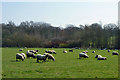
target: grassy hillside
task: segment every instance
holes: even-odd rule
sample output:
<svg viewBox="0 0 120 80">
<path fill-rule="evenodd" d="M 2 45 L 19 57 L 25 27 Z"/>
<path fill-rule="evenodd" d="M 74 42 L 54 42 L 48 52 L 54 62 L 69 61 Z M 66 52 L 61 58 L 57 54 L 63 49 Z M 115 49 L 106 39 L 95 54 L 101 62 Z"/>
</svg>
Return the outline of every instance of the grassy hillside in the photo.
<svg viewBox="0 0 120 80">
<path fill-rule="evenodd" d="M 85 50 L 74 49 L 74 52 L 63 53 L 63 48 L 53 48 L 57 53 L 58 54 L 53 54 L 56 60 L 55 62 L 53 61 L 49 61 L 41 63 L 36 63 L 36 59 L 30 58 L 32 59 L 26 59 L 22 62 L 23 61 L 17 62 L 16 61 L 16 53 L 19 52 L 19 48 L 2 48 L 2 70 L 3 70 L 2 74 L 3 78 L 117 78 L 118 76 L 118 56 L 114 55 L 113 57 L 112 52 L 108 53 L 107 50 L 95 50 L 96 51 L 93 55 L 92 51 L 94 50 L 89 50 L 88 51 L 89 58 L 82 59 L 78 59 L 79 57 L 79 53 Z M 26 49 L 23 49 L 23 52 L 26 53 L 28 49 L 39 49 L 39 53 L 37 54 L 44 54 L 46 49 L 49 49 L 47 48 L 30 48 Z M 107 60 L 103 60 L 101 61 L 94 58 L 96 54 L 100 54 L 105 57 L 107 57 Z M 68 48 L 65 50 L 69 50 Z"/>
</svg>

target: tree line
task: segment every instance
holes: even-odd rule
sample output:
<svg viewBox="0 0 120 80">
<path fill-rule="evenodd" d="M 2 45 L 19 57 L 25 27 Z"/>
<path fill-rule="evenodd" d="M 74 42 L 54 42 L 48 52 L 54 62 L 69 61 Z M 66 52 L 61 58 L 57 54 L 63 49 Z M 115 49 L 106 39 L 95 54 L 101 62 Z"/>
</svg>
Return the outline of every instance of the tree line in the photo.
<svg viewBox="0 0 120 80">
<path fill-rule="evenodd" d="M 58 47 L 71 48 L 75 47 L 84 48 L 120 48 L 120 44 L 119 46 L 120 40 L 118 35 L 120 35 L 120 29 L 118 26 L 118 25 L 110 23 L 110 24 L 103 25 L 99 23 L 94 23 L 90 25 L 81 25 L 77 26 L 70 24 L 66 26 L 66 28 L 59 27 L 53 26 L 50 24 L 43 22 L 32 22 L 34 21 L 27 22 L 29 21 L 22 22 L 18 25 L 15 25 L 15 23 L 11 21 L 5 24 L 5 23 L 0 24 L 2 25 L 2 47 Z"/>
</svg>

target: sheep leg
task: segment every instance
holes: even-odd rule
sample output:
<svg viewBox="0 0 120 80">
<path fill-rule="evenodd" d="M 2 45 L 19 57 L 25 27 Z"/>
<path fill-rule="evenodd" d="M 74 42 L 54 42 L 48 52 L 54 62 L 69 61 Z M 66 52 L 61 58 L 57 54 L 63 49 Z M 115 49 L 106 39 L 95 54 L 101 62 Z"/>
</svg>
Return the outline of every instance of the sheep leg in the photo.
<svg viewBox="0 0 120 80">
<path fill-rule="evenodd" d="M 36 62 L 39 62 L 38 58 Z"/>
</svg>

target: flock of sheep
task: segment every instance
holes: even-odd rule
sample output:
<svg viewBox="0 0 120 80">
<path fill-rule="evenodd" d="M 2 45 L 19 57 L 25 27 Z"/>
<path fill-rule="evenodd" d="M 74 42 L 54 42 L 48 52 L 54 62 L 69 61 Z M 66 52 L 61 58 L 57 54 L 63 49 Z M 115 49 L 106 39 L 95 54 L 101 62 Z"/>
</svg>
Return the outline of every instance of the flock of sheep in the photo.
<svg viewBox="0 0 120 80">
<path fill-rule="evenodd" d="M 55 59 L 53 55 L 51 54 L 56 54 L 56 51 L 54 50 L 45 50 L 45 52 L 42 56 L 42 54 L 36 54 L 40 51 L 38 50 L 27 50 L 27 51 L 26 55 L 25 53 L 17 53 L 16 56 L 16 61 L 18 61 L 18 59 L 24 61 L 24 58 L 25 60 L 27 55 L 27 58 L 31 58 L 30 57 L 38 59 L 35 61 L 38 62 L 40 61 L 38 60 L 43 61 L 45 62 L 48 58 L 48 60 L 52 60 L 55 61 Z M 87 55 L 88 51 L 84 51 L 80 53 L 79 54 L 79 59 L 84 58 L 89 58 L 88 53 Z M 97 54 L 95 57 L 96 58 L 98 59 L 96 60 L 107 60 L 107 57 L 102 57 L 102 56 Z M 113 53 L 112 51 L 112 55 L 119 55 L 119 53 L 114 51 Z M 65 48 L 63 51 L 63 53 L 67 53 L 68 52 Z M 73 49 L 70 49 L 69 52 L 73 52 Z M 19 51 L 23 51 L 23 49 L 19 49 Z M 95 51 L 92 51 L 92 53 L 95 53 Z M 107 51 L 110 52 L 110 50 Z"/>
<path fill-rule="evenodd" d="M 17 53 L 16 56 L 16 61 L 18 61 L 18 59 L 24 61 L 24 58 L 25 60 L 27 55 L 27 58 L 31 58 L 30 57 L 38 59 L 35 61 L 39 62 L 39 60 L 44 61 L 46 61 L 46 59 L 55 61 L 55 59 L 53 55 L 52 54 L 52 53 L 56 54 L 57 53 L 53 50 L 47 50 L 44 52 L 48 52 L 43 54 L 44 55 L 41 54 L 37 54 L 39 50 L 27 50 L 27 51 L 26 55 L 25 53 Z M 18 50 L 21 51 L 22 51 L 22 49 Z M 35 55 L 36 54 L 38 55 Z"/>
<path fill-rule="evenodd" d="M 81 53 L 79 53 L 79 58 L 83 58 L 81 57 L 85 58 L 89 58 L 88 54 L 87 56 L 88 51 L 84 51 Z M 96 60 L 107 60 L 107 57 L 102 57 L 102 56 L 97 54 L 95 57 L 96 58 L 98 59 Z M 119 53 L 114 51 L 113 53 L 112 51 L 112 55 L 119 55 Z M 95 51 L 94 51 L 91 53 L 95 53 Z M 110 52 L 110 50 L 107 51 Z"/>
</svg>

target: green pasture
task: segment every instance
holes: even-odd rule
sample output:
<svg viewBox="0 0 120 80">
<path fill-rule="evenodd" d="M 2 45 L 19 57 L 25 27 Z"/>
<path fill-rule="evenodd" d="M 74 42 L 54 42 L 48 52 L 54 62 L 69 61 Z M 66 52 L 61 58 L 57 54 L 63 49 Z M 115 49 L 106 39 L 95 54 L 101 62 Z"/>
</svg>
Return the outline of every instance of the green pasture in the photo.
<svg viewBox="0 0 120 80">
<path fill-rule="evenodd" d="M 54 50 L 58 53 L 57 54 L 53 54 L 56 60 L 55 62 L 53 61 L 49 61 L 36 63 L 36 59 L 31 58 L 29 59 L 25 59 L 24 61 L 20 61 L 16 62 L 16 53 L 20 53 L 19 48 L 2 48 L 2 77 L 5 78 L 118 78 L 118 56 L 114 55 L 113 57 L 112 52 L 115 50 L 111 50 L 110 54 L 109 52 L 108 54 L 107 50 L 95 50 L 97 52 L 93 53 L 92 52 L 93 50 L 87 50 L 88 52 L 89 58 L 85 58 L 79 59 L 79 53 L 86 50 L 76 49 L 74 49 L 73 52 L 63 53 L 64 48 L 30 48 L 26 49 L 24 47 L 22 52 L 26 53 L 28 49 L 30 50 L 39 49 L 38 55 L 39 54 L 44 54 L 46 49 L 50 50 Z M 103 57 L 107 57 L 107 60 L 99 60 L 95 59 L 95 55 L 97 54 L 101 54 Z M 69 49 L 70 48 L 66 48 L 67 52 Z"/>
</svg>

